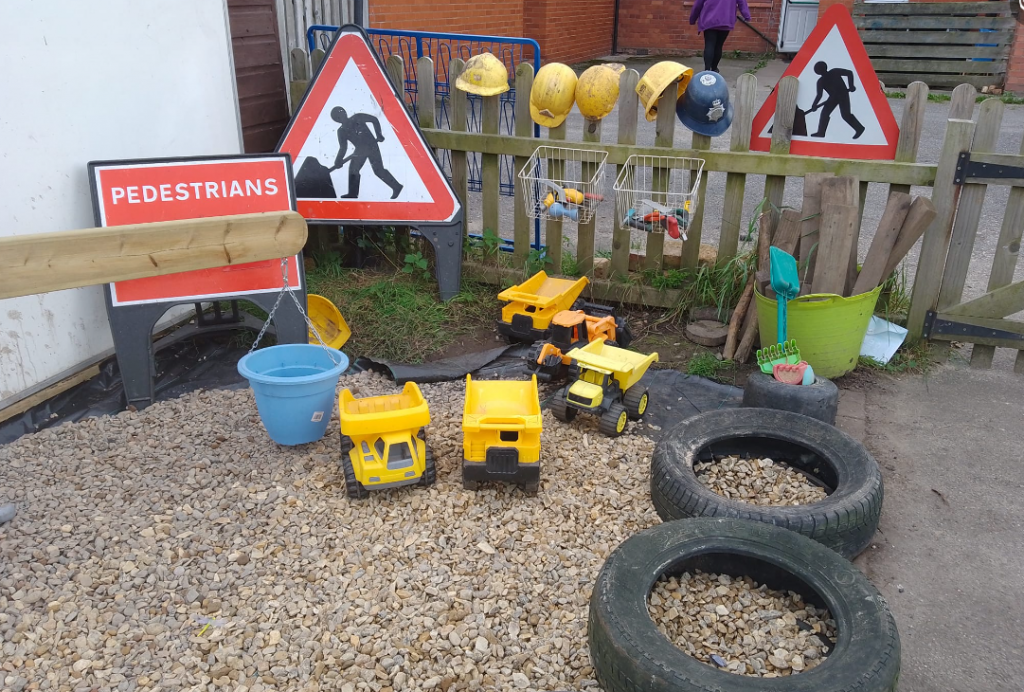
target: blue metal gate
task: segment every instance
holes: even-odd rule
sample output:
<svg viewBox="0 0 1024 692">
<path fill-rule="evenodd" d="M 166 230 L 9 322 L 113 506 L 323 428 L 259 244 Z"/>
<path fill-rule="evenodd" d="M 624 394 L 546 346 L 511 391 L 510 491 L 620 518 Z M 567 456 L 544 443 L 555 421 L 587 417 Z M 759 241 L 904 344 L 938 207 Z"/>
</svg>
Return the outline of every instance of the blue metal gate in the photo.
<svg viewBox="0 0 1024 692">
<path fill-rule="evenodd" d="M 503 61 L 512 76 L 519 64 L 525 61 L 532 62 L 536 73 L 541 64 L 539 44 L 534 39 L 379 29 L 366 29 L 372 44 L 383 61 L 394 54 L 403 60 L 405 75 L 404 91 L 415 112 L 418 94 L 416 61 L 421 57 L 429 57 L 434 61 L 435 77 L 435 96 L 440 100 L 436 112 L 436 128 L 450 129 L 451 91 L 454 87 L 449 78 L 449 66 L 452 59 L 468 60 L 471 56 L 481 52 L 490 52 Z M 510 79 L 510 90 L 500 96 L 499 133 L 513 135 L 515 130 L 515 96 L 514 79 Z M 310 53 L 319 46 L 326 51 L 339 26 L 313 25 L 306 31 Z M 512 157 L 502 155 L 499 161 L 500 195 L 515 196 L 515 174 Z M 472 132 L 482 131 L 482 101 L 480 96 L 468 94 L 467 129 Z M 468 154 L 469 191 L 482 191 L 479 153 Z M 450 152 L 441 150 L 441 166 L 447 176 L 451 177 Z M 538 220 L 535 224 L 534 248 L 540 248 L 540 225 Z M 539 126 L 534 125 L 534 136 L 539 137 Z"/>
</svg>

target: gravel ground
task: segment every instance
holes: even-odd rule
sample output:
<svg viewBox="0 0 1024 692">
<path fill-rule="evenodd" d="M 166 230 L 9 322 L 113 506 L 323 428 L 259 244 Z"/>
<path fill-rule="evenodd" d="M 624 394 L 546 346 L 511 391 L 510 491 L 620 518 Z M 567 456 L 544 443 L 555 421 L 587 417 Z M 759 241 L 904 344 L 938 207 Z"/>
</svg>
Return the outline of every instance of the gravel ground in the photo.
<svg viewBox="0 0 1024 692">
<path fill-rule="evenodd" d="M 434 421 L 427 430 L 439 466 L 436 486 L 377 492 L 361 503 L 347 500 L 339 471 L 337 419 L 321 442 L 295 448 L 277 447 L 262 431 L 250 390 L 197 392 L 135 412 L 59 426 L 0 448 L 0 486 L 20 506 L 17 518 L 0 528 L 0 689 L 20 690 L 321 690 L 553 690 L 595 687 L 585 633 L 591 586 L 607 554 L 627 537 L 658 522 L 648 497 L 648 468 L 654 442 L 638 434 L 640 422 L 616 440 L 598 435 L 596 419 L 585 415 L 567 426 L 544 414 L 542 489 L 535 499 L 503 486 L 472 493 L 461 489 L 461 416 L 464 384 L 424 385 Z M 362 395 L 398 391 L 392 382 L 367 372 L 341 381 Z"/>
<path fill-rule="evenodd" d="M 696 571 L 657 582 L 649 598 L 649 611 L 659 630 L 680 648 L 699 660 L 737 674 L 769 678 L 791 675 L 817 666 L 830 648 L 818 635 L 834 642 L 836 634 L 835 624 L 827 611 L 804 603 L 799 594 L 771 590 L 745 577 L 741 579 Z"/>
<path fill-rule="evenodd" d="M 828 493 L 823 487 L 813 484 L 807 476 L 791 468 L 784 462 L 767 459 L 747 459 L 731 456 L 707 462 L 695 463 L 694 469 L 698 479 L 701 483 L 718 494 L 728 498 L 756 505 L 793 506 L 811 504 L 825 499 Z"/>
</svg>

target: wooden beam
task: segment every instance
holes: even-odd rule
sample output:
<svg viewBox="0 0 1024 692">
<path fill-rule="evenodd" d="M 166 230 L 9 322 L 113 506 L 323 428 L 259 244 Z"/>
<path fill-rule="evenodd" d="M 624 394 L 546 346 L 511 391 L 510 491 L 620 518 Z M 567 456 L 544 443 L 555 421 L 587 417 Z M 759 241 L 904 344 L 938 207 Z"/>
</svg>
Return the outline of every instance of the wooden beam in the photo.
<svg viewBox="0 0 1024 692">
<path fill-rule="evenodd" d="M 718 259 L 720 263 L 730 260 L 737 255 L 746 183 L 746 176 L 741 173 L 728 173 L 726 177 L 724 200 L 722 211 Z M 750 147 L 752 119 L 754 114 L 757 81 L 755 75 L 746 73 L 738 76 L 735 91 L 734 119 L 731 132 L 730 150 L 734 152 L 748 152 Z"/>
<path fill-rule="evenodd" d="M 923 55 L 931 55 L 940 56 L 945 59 L 960 58 L 965 60 L 970 58 L 1005 59 L 1009 51 L 1009 44 L 991 47 L 965 46 L 950 46 L 946 45 L 929 47 L 911 43 L 902 43 L 890 45 L 875 45 L 865 46 L 869 56 L 873 60 L 877 58 L 919 58 Z M 915 66 L 912 61 L 908 66 Z"/>
<path fill-rule="evenodd" d="M 673 147 L 676 120 L 675 113 L 676 91 L 667 89 L 659 98 L 655 127 L 655 144 L 659 147 L 669 148 Z M 664 244 L 665 232 L 657 226 L 652 232 L 646 234 L 645 253 L 645 269 L 658 271 L 662 270 L 664 258 Z M 665 196 L 656 194 L 668 192 L 671 170 L 654 167 L 651 172 L 653 200 L 660 203 L 665 203 Z"/>
<path fill-rule="evenodd" d="M 927 197 L 917 197 L 913 201 L 888 258 L 883 275 L 883 280 L 893 273 L 937 215 L 934 205 Z"/>
<path fill-rule="evenodd" d="M 1024 280 L 994 290 L 975 299 L 947 308 L 942 311 L 946 315 L 959 317 L 968 316 L 983 318 L 1002 318 L 1024 310 Z"/>
<path fill-rule="evenodd" d="M 962 75 L 967 74 L 996 75 L 1005 74 L 1006 59 L 995 60 L 988 62 L 975 62 L 967 60 L 930 60 L 890 59 L 878 58 L 871 61 L 877 72 L 917 70 L 921 74 L 945 74 Z M 1002 78 L 994 79 L 992 83 L 1002 82 Z"/>
<path fill-rule="evenodd" d="M 529 159 L 525 157 L 514 157 L 514 176 L 513 183 L 514 195 L 513 262 L 516 267 L 526 267 L 530 249 L 532 224 L 526 206 L 526 197 L 519 177 Z M 518 136 L 528 137 L 532 135 L 533 124 L 530 114 L 529 99 L 517 99 L 515 106 L 515 131 Z M 531 93 L 534 76 L 533 65 L 523 61 L 516 69 L 515 84 L 517 94 L 527 94 Z"/>
<path fill-rule="evenodd" d="M 799 244 L 799 265 L 801 273 L 801 287 L 800 294 L 805 295 L 811 292 L 812 284 L 819 247 L 821 215 L 821 190 L 823 182 L 833 174 L 829 173 L 813 173 L 805 176 L 803 193 L 801 237 Z"/>
<path fill-rule="evenodd" d="M 901 15 L 907 18 L 908 24 L 915 17 L 926 15 L 941 15 L 945 16 L 962 15 L 972 16 L 985 15 L 1010 16 L 1013 9 L 1013 5 L 1005 0 L 993 2 L 961 2 L 886 4 L 872 3 L 855 3 L 851 12 L 852 16 L 889 15 Z"/>
<path fill-rule="evenodd" d="M 1014 25 L 1016 20 L 1013 16 L 999 17 L 962 17 L 950 16 L 916 17 L 911 18 L 898 16 L 890 17 L 854 17 L 855 26 L 859 30 L 913 29 L 918 30 L 969 29 L 983 29 L 1010 30 Z"/>
<path fill-rule="evenodd" d="M 857 205 L 835 204 L 823 201 L 822 212 L 820 250 L 813 280 L 813 293 L 825 293 L 842 295 L 845 289 L 850 255 L 856 233 L 858 209 Z"/>
<path fill-rule="evenodd" d="M 640 76 L 636 70 L 628 69 L 620 77 L 618 109 L 618 123 L 617 140 L 619 144 L 635 145 L 638 119 L 638 96 L 635 89 Z M 612 252 L 609 278 L 627 276 L 629 269 L 629 262 L 631 238 L 630 229 L 622 223 L 625 212 L 616 206 L 614 213 L 612 241 Z M 616 180 L 622 173 L 624 164 L 619 164 L 616 169 Z"/>
<path fill-rule="evenodd" d="M 97 228 L 0 238 L 0 299 L 79 287 L 292 256 L 301 250 L 307 238 L 306 220 L 296 212 L 269 212 L 263 213 Z"/>
<path fill-rule="evenodd" d="M 983 38 L 986 43 L 1009 44 L 1013 38 L 1013 31 L 999 31 L 982 34 L 977 32 L 923 31 L 911 31 L 905 30 L 862 30 L 858 32 L 870 57 L 872 51 L 880 45 L 889 45 L 898 44 L 919 46 L 922 50 L 934 50 L 951 45 L 964 45 L 973 47 Z M 946 3 L 935 3 L 931 5 L 941 10 Z"/>
<path fill-rule="evenodd" d="M 703 158 L 706 162 L 705 171 L 800 177 L 810 173 L 828 173 L 853 176 L 863 181 L 920 186 L 930 186 L 934 181 L 937 166 L 927 164 L 811 157 L 792 155 L 767 155 L 761 152 L 702 151 L 651 146 L 638 146 L 607 143 L 573 142 L 572 148 L 609 153 L 607 164 L 624 164 L 631 155 L 686 157 Z M 537 140 L 530 138 L 428 129 L 423 131 L 429 144 L 435 148 L 499 155 L 530 156 L 537 147 Z"/>
<path fill-rule="evenodd" d="M 912 200 L 909 194 L 894 191 L 890 196 L 864 262 L 851 295 L 857 295 L 871 291 L 886 278 L 884 272 L 894 245 L 911 207 Z"/>
<path fill-rule="evenodd" d="M 789 154 L 791 144 L 799 84 L 797 77 L 790 76 L 782 79 L 777 88 L 777 100 L 770 147 L 770 153 L 774 156 Z M 764 210 L 770 215 L 772 232 L 777 225 L 784 195 L 786 176 L 773 174 L 766 176 L 764 197 L 769 201 L 769 208 Z"/>
</svg>

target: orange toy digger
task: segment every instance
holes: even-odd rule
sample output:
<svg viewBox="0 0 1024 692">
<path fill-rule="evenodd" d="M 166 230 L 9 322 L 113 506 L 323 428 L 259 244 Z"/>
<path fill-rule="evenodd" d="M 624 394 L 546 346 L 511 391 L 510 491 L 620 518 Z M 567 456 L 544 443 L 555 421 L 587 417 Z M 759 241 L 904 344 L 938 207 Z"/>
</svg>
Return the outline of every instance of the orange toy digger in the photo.
<svg viewBox="0 0 1024 692">
<path fill-rule="evenodd" d="M 574 348 L 581 347 L 598 338 L 604 339 L 607 343 L 625 348 L 631 343 L 633 336 L 624 319 L 608 314 L 597 316 L 588 314 L 583 310 L 563 310 L 555 315 L 550 322 L 549 342 L 534 344 L 527 356 L 527 364 L 529 369 L 537 374 L 539 380 L 547 382 L 564 380 L 567 376 L 571 359 L 566 354 Z"/>
</svg>

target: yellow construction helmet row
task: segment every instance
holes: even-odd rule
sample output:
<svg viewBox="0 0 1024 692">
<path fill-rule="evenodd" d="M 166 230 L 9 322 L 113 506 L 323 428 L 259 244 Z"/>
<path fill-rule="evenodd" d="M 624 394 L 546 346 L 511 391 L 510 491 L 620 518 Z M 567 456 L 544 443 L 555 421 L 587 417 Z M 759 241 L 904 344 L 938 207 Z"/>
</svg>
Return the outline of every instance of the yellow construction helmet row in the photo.
<svg viewBox="0 0 1024 692">
<path fill-rule="evenodd" d="M 530 105 L 531 117 L 535 123 L 550 128 L 557 127 L 562 124 L 570 112 L 575 101 L 578 80 L 576 74 L 569 66 L 559 63 L 548 63 L 541 67 L 535 77 L 530 96 Z"/>
<path fill-rule="evenodd" d="M 576 101 L 581 113 L 587 120 L 595 122 L 607 116 L 614 108 L 618 100 L 620 76 L 626 69 L 623 64 L 602 64 L 590 67 L 581 75 L 576 87 Z"/>
<path fill-rule="evenodd" d="M 493 96 L 509 91 L 510 87 L 507 69 L 502 61 L 490 53 L 481 53 L 470 58 L 465 64 L 465 68 L 456 81 L 456 88 L 465 92 L 482 96 Z"/>
<path fill-rule="evenodd" d="M 676 83 L 676 98 L 673 102 L 683 95 L 693 74 L 693 70 L 680 63 L 672 61 L 662 61 L 649 68 L 637 84 L 636 91 L 644 108 L 646 119 L 651 122 L 656 121 L 658 100 L 664 92 Z"/>
</svg>

